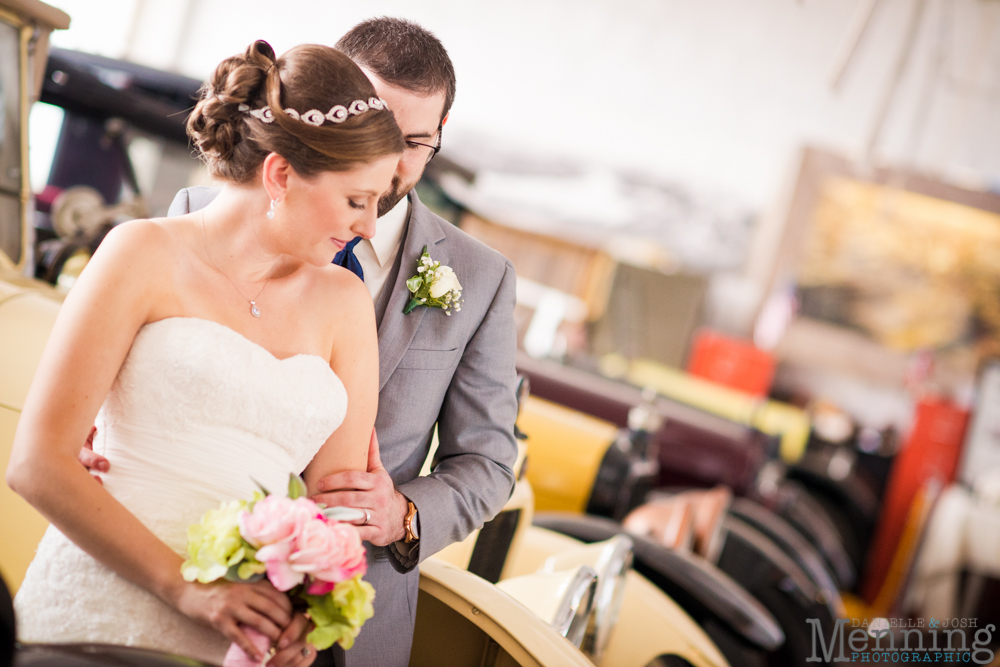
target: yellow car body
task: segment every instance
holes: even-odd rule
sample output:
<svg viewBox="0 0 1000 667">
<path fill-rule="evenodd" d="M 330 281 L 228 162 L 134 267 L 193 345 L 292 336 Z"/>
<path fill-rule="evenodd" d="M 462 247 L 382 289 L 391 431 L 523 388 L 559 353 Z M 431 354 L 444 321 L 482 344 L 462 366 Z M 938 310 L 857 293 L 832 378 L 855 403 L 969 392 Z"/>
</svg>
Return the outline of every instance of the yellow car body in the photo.
<svg viewBox="0 0 1000 667">
<path fill-rule="evenodd" d="M 5 274 L 0 271 L 0 466 L 6 468 L 20 412 L 36 367 L 60 306 L 61 297 L 50 289 L 33 287 L 19 288 L 4 280 Z M 48 524 L 42 516 L 4 484 L 0 486 L 0 512 L 4 534 L 16 538 L 0 540 L 0 571 L 9 586 L 16 591 L 34 554 L 35 546 Z"/>
</svg>

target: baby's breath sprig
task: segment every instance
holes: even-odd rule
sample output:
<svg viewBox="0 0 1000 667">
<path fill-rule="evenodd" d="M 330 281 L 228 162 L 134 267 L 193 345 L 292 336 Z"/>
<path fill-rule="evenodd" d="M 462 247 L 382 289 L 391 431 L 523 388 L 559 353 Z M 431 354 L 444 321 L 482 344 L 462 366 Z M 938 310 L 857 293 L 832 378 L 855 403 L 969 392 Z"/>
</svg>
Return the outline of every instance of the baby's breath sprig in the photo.
<svg viewBox="0 0 1000 667">
<path fill-rule="evenodd" d="M 453 269 L 432 259 L 424 245 L 416 267 L 417 273 L 406 281 L 406 285 L 411 294 L 411 298 L 404 308 L 404 314 L 408 314 L 418 307 L 432 307 L 442 309 L 447 316 L 462 309 L 462 288 Z"/>
</svg>

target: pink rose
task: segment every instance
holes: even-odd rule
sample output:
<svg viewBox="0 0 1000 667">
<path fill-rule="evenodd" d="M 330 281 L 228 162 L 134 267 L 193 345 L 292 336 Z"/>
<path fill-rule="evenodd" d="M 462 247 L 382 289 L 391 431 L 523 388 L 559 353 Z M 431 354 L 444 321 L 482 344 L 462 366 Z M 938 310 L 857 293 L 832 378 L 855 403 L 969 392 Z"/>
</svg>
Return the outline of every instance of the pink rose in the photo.
<svg viewBox="0 0 1000 667">
<path fill-rule="evenodd" d="M 321 514 L 319 509 L 314 502 L 306 498 L 291 499 L 281 496 L 269 495 L 254 504 L 253 511 L 241 513 L 238 519 L 241 534 L 253 547 L 260 547 L 277 543 L 296 536 L 306 521 Z"/>
<path fill-rule="evenodd" d="M 337 583 L 348 579 L 358 574 L 363 574 L 367 568 L 365 553 L 357 530 L 353 525 L 339 522 L 328 522 L 322 519 L 314 519 L 305 523 L 296 541 L 296 551 L 288 558 L 292 570 L 309 576 L 314 580 Z M 314 584 L 312 588 L 319 590 L 325 587 Z"/>
<path fill-rule="evenodd" d="M 296 540 L 305 524 L 322 516 L 319 509 L 313 501 L 303 498 L 292 500 L 285 497 L 270 495 L 254 504 L 253 512 L 244 512 L 238 518 L 241 534 L 252 546 L 259 547 L 255 559 L 265 564 L 268 579 L 278 590 L 286 591 L 303 582 L 304 575 L 290 568 L 289 559 L 296 545 Z"/>
<path fill-rule="evenodd" d="M 265 562 L 266 574 L 267 578 L 277 590 L 285 592 L 290 590 L 304 581 L 305 575 L 301 573 L 294 571 L 287 560 L 283 559 L 270 560 Z"/>
</svg>

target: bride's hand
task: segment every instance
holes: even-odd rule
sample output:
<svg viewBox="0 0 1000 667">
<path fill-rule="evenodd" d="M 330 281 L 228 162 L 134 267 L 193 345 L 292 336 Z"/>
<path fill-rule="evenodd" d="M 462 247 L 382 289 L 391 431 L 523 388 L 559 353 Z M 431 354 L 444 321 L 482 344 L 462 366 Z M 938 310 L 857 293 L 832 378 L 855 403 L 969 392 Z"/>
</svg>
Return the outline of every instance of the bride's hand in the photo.
<svg viewBox="0 0 1000 667">
<path fill-rule="evenodd" d="M 306 641 L 306 635 L 312 630 L 313 624 L 301 613 L 296 613 L 288 627 L 283 632 L 276 645 L 278 651 L 267 663 L 268 667 L 309 667 L 317 657 L 316 649 Z"/>
<path fill-rule="evenodd" d="M 210 584 L 192 583 L 185 585 L 178 598 L 176 606 L 185 615 L 206 622 L 237 644 L 250 656 L 257 661 L 264 657 L 253 645 L 241 629 L 240 625 L 251 627 L 269 638 L 272 643 L 277 642 L 283 631 L 292 621 L 291 603 L 286 595 L 278 590 L 268 581 L 264 580 L 251 584 L 244 584 L 221 581 Z"/>
</svg>

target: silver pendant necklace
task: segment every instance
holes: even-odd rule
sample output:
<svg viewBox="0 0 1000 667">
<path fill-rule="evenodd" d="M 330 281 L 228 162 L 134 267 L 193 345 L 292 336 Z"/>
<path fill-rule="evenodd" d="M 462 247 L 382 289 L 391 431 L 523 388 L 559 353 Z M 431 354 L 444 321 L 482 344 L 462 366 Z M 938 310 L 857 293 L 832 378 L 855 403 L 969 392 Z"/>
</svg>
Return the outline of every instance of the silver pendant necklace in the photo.
<svg viewBox="0 0 1000 667">
<path fill-rule="evenodd" d="M 270 272 L 263 285 L 259 291 L 253 299 L 248 299 L 233 280 L 224 272 L 219 268 L 210 254 L 207 242 L 207 237 L 204 220 L 204 210 L 202 210 L 201 221 L 201 225 L 204 247 L 207 257 L 214 268 L 225 277 L 226 277 L 243 299 L 247 300 L 250 305 L 250 312 L 253 317 L 258 318 L 261 316 L 261 312 L 256 303 L 271 279 Z"/>
</svg>

